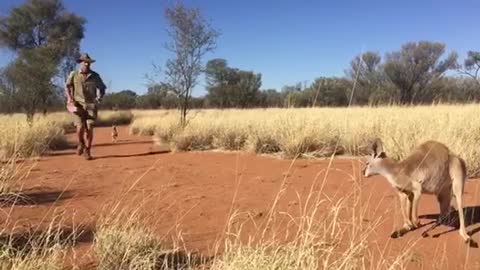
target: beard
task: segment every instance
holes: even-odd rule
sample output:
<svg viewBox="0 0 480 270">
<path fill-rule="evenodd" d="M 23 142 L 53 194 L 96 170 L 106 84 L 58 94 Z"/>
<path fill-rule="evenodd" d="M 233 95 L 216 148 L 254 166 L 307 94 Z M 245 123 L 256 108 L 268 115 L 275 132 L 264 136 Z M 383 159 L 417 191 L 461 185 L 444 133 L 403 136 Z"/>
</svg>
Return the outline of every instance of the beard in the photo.
<svg viewBox="0 0 480 270">
<path fill-rule="evenodd" d="M 84 74 L 89 72 L 90 70 L 90 68 L 88 67 L 81 67 L 80 70 L 81 73 L 85 73 Z"/>
</svg>

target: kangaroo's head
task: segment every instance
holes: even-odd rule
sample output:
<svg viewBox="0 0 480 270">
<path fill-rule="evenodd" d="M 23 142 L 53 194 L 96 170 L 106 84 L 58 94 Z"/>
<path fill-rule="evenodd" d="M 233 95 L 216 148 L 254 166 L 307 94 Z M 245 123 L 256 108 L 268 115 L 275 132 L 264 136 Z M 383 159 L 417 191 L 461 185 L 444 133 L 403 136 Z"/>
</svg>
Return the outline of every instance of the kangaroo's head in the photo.
<svg viewBox="0 0 480 270">
<path fill-rule="evenodd" d="M 370 148 L 371 154 L 367 157 L 365 166 L 364 171 L 364 176 L 367 177 L 374 175 L 380 174 L 380 172 L 384 169 L 385 165 L 384 162 L 387 157 L 384 151 L 383 146 L 383 145 L 380 139 L 376 139 L 371 145 Z"/>
</svg>

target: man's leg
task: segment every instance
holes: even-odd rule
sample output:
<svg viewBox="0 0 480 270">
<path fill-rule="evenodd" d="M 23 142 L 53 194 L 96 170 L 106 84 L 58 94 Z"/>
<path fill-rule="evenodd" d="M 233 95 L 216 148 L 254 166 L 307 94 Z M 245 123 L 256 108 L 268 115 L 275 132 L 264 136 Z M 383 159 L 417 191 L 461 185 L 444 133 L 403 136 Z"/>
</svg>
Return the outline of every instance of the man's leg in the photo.
<svg viewBox="0 0 480 270">
<path fill-rule="evenodd" d="M 93 138 L 93 122 L 91 121 L 87 121 L 87 128 L 86 133 L 87 141 L 85 153 L 85 158 L 89 160 L 90 159 L 92 159 L 91 154 L 91 150 Z"/>
<path fill-rule="evenodd" d="M 84 140 L 85 134 L 85 128 L 84 123 L 85 123 L 82 118 L 84 117 L 80 114 L 81 115 L 76 115 L 75 118 L 76 131 L 78 140 L 77 153 L 78 155 L 82 155 L 84 151 L 85 145 L 85 138 Z"/>
<path fill-rule="evenodd" d="M 91 149 L 93 140 L 94 132 L 94 123 L 97 117 L 97 111 L 96 109 L 94 110 L 89 110 L 88 112 L 88 116 L 85 122 L 86 122 L 86 129 L 87 141 L 85 153 L 85 157 L 88 161 L 92 159 L 91 153 Z"/>
</svg>

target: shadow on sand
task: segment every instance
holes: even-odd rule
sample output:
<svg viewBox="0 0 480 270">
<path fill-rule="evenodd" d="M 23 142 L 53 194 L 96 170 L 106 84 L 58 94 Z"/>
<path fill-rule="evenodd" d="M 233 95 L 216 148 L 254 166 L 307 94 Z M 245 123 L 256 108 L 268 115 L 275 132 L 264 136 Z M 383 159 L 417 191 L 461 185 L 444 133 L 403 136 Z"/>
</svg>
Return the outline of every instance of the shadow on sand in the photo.
<svg viewBox="0 0 480 270">
<path fill-rule="evenodd" d="M 159 151 L 151 151 L 143 153 L 132 154 L 116 155 L 95 156 L 93 156 L 93 160 L 102 159 L 119 158 L 134 157 L 147 156 L 161 154 L 169 153 L 172 151 L 168 150 L 163 150 Z"/>
<path fill-rule="evenodd" d="M 79 243 L 91 243 L 94 239 L 94 225 L 78 225 L 74 227 L 62 227 L 38 229 L 31 229 L 20 232 L 12 233 L 0 233 L 0 245 L 7 246 L 12 249 L 10 251 L 20 256 L 25 256 L 31 251 L 36 249 L 37 253 L 39 248 L 46 250 L 51 248 L 58 244 L 66 246 L 73 246 Z"/>
<path fill-rule="evenodd" d="M 16 206 L 38 205 L 47 204 L 71 198 L 75 195 L 71 190 L 50 190 L 30 191 L 26 191 L 6 193 L 0 195 L 0 207 L 9 206 Z"/>
<path fill-rule="evenodd" d="M 451 228 L 446 231 L 431 235 L 433 238 L 437 238 L 445 234 L 459 230 L 460 226 L 458 212 L 457 210 L 452 209 L 447 216 L 440 220 L 439 221 L 440 215 L 438 214 L 434 214 L 420 215 L 418 218 L 431 219 L 432 221 L 424 225 L 433 224 L 433 225 L 422 233 L 422 237 L 428 237 L 430 231 L 441 225 L 447 226 Z M 463 209 L 465 220 L 465 226 L 467 229 L 467 234 L 472 236 L 480 231 L 480 227 L 472 230 L 468 232 L 468 226 L 475 225 L 480 223 L 480 206 L 468 206 Z M 471 240 L 470 242 L 470 246 L 476 248 L 480 247 L 475 241 Z"/>
<path fill-rule="evenodd" d="M 142 141 L 126 140 L 118 140 L 117 142 L 113 143 L 114 142 L 109 143 L 105 143 L 93 144 L 93 147 L 100 147 L 109 146 L 122 145 L 126 145 L 143 144 L 153 144 L 154 142 L 150 140 L 146 141 Z"/>
<path fill-rule="evenodd" d="M 144 145 L 153 144 L 153 141 L 138 141 L 128 140 L 124 140 L 122 141 L 118 141 L 115 143 L 105 143 L 95 144 L 92 146 L 93 148 L 100 147 L 114 146 L 129 145 Z M 53 151 L 44 153 L 43 156 L 51 156 L 49 157 L 61 156 L 76 155 L 76 150 L 72 151 L 63 151 L 65 150 L 69 150 L 76 149 L 76 145 L 72 144 L 68 144 L 70 145 L 58 150 L 63 150 L 61 151 Z M 138 154 L 124 155 L 113 155 L 108 157 L 124 157 L 135 156 L 150 155 L 162 153 L 166 152 L 170 152 L 170 150 L 166 149 L 164 149 L 160 151 L 151 151 L 147 153 Z"/>
</svg>

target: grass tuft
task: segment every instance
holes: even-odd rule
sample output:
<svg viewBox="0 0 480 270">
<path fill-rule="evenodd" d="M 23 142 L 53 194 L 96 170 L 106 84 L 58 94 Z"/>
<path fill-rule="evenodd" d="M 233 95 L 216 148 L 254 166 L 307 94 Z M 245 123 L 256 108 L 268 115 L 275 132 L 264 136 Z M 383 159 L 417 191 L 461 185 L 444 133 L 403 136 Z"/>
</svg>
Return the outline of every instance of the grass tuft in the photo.
<svg viewBox="0 0 480 270">
<path fill-rule="evenodd" d="M 413 147 L 427 140 L 437 140 L 444 143 L 454 152 L 466 159 L 469 176 L 480 176 L 480 148 L 474 147 L 480 138 L 480 107 L 473 105 L 441 105 L 400 107 L 396 106 L 336 108 L 259 109 L 243 110 L 232 109 L 226 110 L 192 110 L 189 115 L 188 126 L 184 129 L 178 129 L 178 112 L 174 110 L 144 111 L 134 111 L 135 118 L 131 126 L 131 133 L 154 135 L 164 143 L 170 144 L 175 148 L 182 151 L 219 149 L 252 151 L 258 153 L 280 153 L 289 158 L 300 156 L 326 157 L 333 154 L 364 155 L 368 153 L 367 145 L 375 138 L 381 138 L 388 155 L 396 159 L 404 158 Z"/>
<path fill-rule="evenodd" d="M 14 154 L 23 157 L 37 156 L 50 149 L 59 149 L 67 146 L 68 144 L 64 135 L 63 122 L 55 121 L 48 118 L 39 118 L 35 120 L 32 126 L 30 126 L 20 117 L 11 116 L 9 117 L 4 116 L 0 125 L 0 159 L 4 160 L 14 155 Z"/>
<path fill-rule="evenodd" d="M 76 234 L 76 230 L 66 229 L 58 222 L 58 218 L 54 218 L 45 230 L 38 229 L 34 230 L 15 233 L 8 233 L 3 231 L 0 236 L 0 269 L 27 270 L 32 270 L 36 269 L 47 270 L 63 269 L 63 263 L 69 247 L 71 247 L 75 244 Z"/>
<path fill-rule="evenodd" d="M 125 212 L 115 213 L 111 213 L 103 217 L 99 223 L 96 230 L 94 244 L 95 253 L 98 260 L 98 269 L 155 269 L 159 262 L 159 258 L 165 251 L 160 242 L 156 239 L 154 235 L 145 225 L 141 223 L 138 213 L 135 211 L 129 214 Z"/>
<path fill-rule="evenodd" d="M 101 110 L 98 115 L 97 120 L 95 125 L 98 126 L 127 125 L 131 123 L 134 117 L 134 114 L 130 111 L 105 111 Z"/>
</svg>

